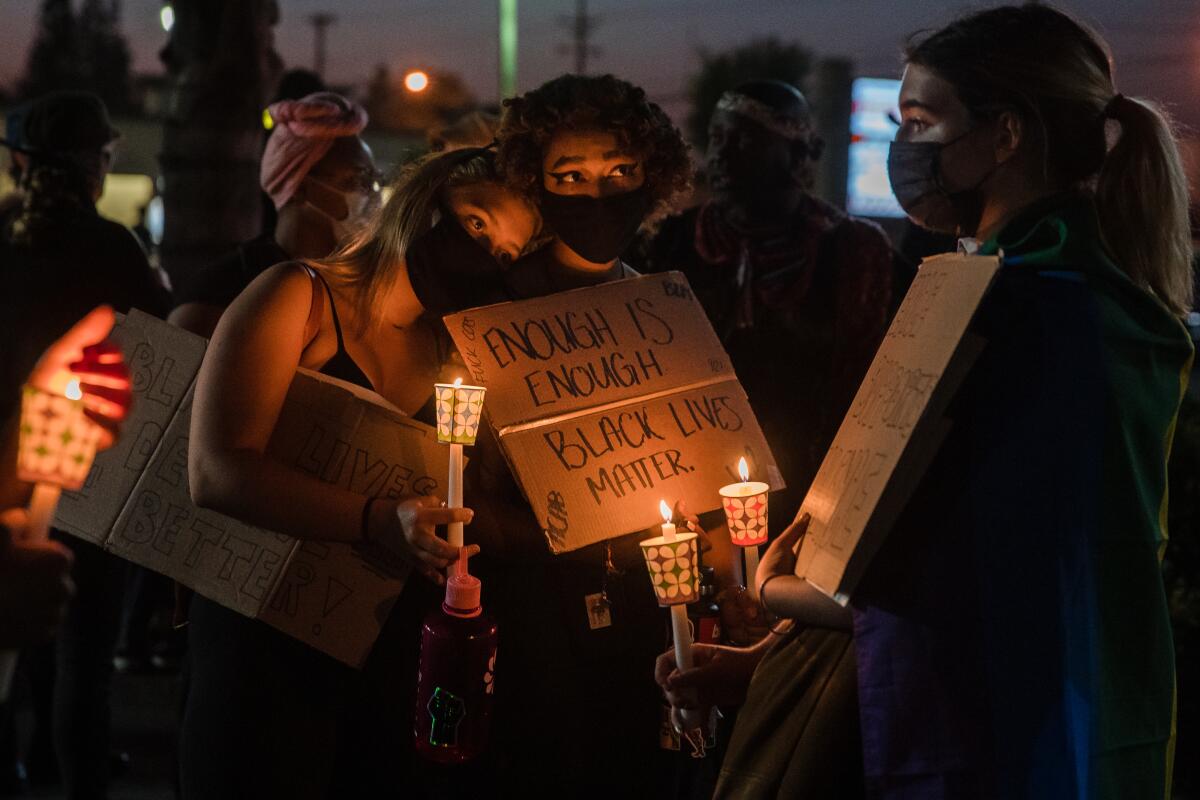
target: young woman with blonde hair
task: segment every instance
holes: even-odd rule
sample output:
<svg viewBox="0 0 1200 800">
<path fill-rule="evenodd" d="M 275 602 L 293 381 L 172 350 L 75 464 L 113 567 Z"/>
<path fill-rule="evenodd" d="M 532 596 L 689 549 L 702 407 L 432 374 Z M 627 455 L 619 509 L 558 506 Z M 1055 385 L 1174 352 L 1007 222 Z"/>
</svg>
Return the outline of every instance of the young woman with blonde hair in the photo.
<svg viewBox="0 0 1200 800">
<path fill-rule="evenodd" d="M 438 156 L 421 164 L 400 182 L 376 218 L 330 258 L 309 262 L 286 262 L 265 272 L 224 312 L 197 380 L 189 455 L 190 490 L 197 504 L 296 538 L 368 544 L 388 550 L 428 578 L 411 575 L 362 671 L 357 672 L 265 625 L 197 596 L 190 615 L 191 679 L 181 741 L 181 779 L 185 798 L 246 796 L 355 797 L 395 795 L 405 784 L 405 763 L 410 753 L 419 621 L 437 594 L 433 586 L 456 553 L 434 530 L 449 521 L 470 522 L 470 510 L 442 508 L 437 498 L 365 499 L 271 460 L 264 453 L 296 368 L 306 367 L 375 391 L 405 413 L 432 421 L 432 384 L 442 375 L 437 313 L 497 280 L 500 264 L 517 258 L 540 225 L 533 205 L 498 182 L 490 150 L 474 148 Z"/>
</svg>

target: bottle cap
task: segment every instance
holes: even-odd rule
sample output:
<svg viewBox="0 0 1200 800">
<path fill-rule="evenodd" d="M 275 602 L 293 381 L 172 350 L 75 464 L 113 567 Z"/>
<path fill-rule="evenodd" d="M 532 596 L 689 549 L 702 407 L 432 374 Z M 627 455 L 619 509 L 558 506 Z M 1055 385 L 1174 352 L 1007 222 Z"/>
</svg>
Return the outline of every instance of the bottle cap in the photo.
<svg viewBox="0 0 1200 800">
<path fill-rule="evenodd" d="M 472 617 L 481 614 L 481 581 L 467 572 L 467 560 L 466 549 L 462 548 L 454 567 L 454 573 L 447 580 L 443 609 L 449 614 L 462 617 Z"/>
</svg>

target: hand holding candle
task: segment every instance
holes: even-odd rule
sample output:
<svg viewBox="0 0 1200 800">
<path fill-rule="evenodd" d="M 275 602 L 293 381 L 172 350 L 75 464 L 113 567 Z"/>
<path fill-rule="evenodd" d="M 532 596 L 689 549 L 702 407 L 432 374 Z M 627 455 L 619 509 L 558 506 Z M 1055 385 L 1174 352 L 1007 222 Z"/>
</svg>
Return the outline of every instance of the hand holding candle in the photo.
<svg viewBox="0 0 1200 800">
<path fill-rule="evenodd" d="M 26 385 L 23 390 L 18 447 L 18 479 L 34 485 L 24 540 L 34 543 L 46 542 L 62 488 L 77 489 L 81 487 L 91 467 L 101 434 L 101 429 L 87 417 L 78 378 L 70 378 L 61 394 Z M 8 698 L 17 656 L 15 651 L 0 652 L 0 700 Z"/>
<path fill-rule="evenodd" d="M 129 372 L 118 346 L 106 340 L 116 321 L 112 307 L 101 305 L 92 310 L 45 351 L 31 373 L 23 393 L 18 450 L 18 479 L 35 484 L 27 524 L 22 526 L 21 539 L 43 549 L 40 558 L 54 568 L 55 559 L 70 557 L 59 553 L 46 542 L 61 488 L 80 488 L 89 471 L 96 451 L 111 445 L 132 401 Z M 0 700 L 8 698 L 17 655 L 16 651 L 0 651 Z M 47 607 L 28 597 L 33 607 Z M 47 606 L 58 610 L 61 604 L 52 602 Z M 42 585 L 54 587 L 59 581 L 50 581 Z M 69 576 L 62 574 L 65 584 L 69 589 Z"/>
<path fill-rule="evenodd" d="M 691 634 L 685 605 L 698 599 L 700 581 L 698 536 L 694 533 L 678 534 L 671 520 L 671 508 L 662 500 L 659 507 L 664 519 L 661 536 L 640 542 L 651 580 L 660 606 L 669 606 L 671 610 L 672 629 L 677 667 L 681 670 L 691 669 L 693 665 Z M 682 717 L 687 730 L 699 729 L 703 722 L 695 708 L 682 710 Z"/>
<path fill-rule="evenodd" d="M 738 471 L 742 482 L 724 486 L 719 490 L 732 542 L 742 548 L 745 556 L 743 583 L 753 595 L 757 591 L 753 585 L 759 559 L 758 547 L 768 540 L 768 497 L 769 485 L 761 482 L 750 482 L 747 460 L 743 456 L 738 463 Z"/>
</svg>

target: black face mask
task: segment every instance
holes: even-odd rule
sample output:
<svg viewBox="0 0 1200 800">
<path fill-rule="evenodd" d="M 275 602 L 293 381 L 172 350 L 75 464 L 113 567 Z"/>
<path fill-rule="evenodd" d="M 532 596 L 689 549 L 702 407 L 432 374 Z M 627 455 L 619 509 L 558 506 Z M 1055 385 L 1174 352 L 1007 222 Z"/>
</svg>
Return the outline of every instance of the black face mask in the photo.
<svg viewBox="0 0 1200 800">
<path fill-rule="evenodd" d="M 941 160 L 946 150 L 977 130 L 973 128 L 947 142 L 909 142 L 893 141 L 889 147 L 888 162 L 889 183 L 899 204 L 915 223 L 929 230 L 963 236 L 974 235 L 980 222 L 983 206 L 982 186 L 991 176 L 997 165 L 993 165 L 972 187 L 952 192 L 945 188 L 941 166 Z"/>
<path fill-rule="evenodd" d="M 439 222 L 411 243 L 405 257 L 410 282 L 419 301 L 431 314 L 442 315 L 502 300 L 502 269 L 500 264 L 466 231 L 452 215 L 444 213 Z"/>
<path fill-rule="evenodd" d="M 614 260 L 631 244 L 638 229 L 651 207 L 650 197 L 644 187 L 632 191 L 601 197 L 554 194 L 543 187 L 541 193 L 541 211 L 544 220 L 554 234 L 573 251 L 586 260 L 596 264 L 605 264 Z"/>
</svg>

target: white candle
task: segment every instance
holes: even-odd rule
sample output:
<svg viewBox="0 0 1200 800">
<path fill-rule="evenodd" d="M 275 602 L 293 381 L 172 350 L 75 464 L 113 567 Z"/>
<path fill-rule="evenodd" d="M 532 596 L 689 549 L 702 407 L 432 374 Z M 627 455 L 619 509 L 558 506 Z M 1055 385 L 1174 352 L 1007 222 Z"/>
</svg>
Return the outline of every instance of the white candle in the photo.
<svg viewBox="0 0 1200 800">
<path fill-rule="evenodd" d="M 694 663 L 691 631 L 685 604 L 676 604 L 671 606 L 672 635 L 677 667 L 681 671 L 693 669 Z M 660 512 L 664 519 L 661 530 L 663 540 L 668 543 L 676 541 L 677 535 L 676 527 L 671 521 L 671 510 L 664 500 L 660 502 Z M 699 712 L 696 708 L 680 709 L 681 716 L 686 728 L 690 730 L 701 727 L 703 722 Z M 691 693 L 693 700 L 695 693 Z"/>
<path fill-rule="evenodd" d="M 28 510 L 28 523 L 27 534 L 22 538 L 26 541 L 43 542 L 48 540 L 49 532 L 62 490 L 59 486 L 46 483 L 37 483 L 34 488 Z"/>
<path fill-rule="evenodd" d="M 757 599 L 757 590 L 758 584 L 756 575 L 759 564 L 759 551 L 758 546 L 751 546 L 743 548 L 745 560 L 745 585 L 749 594 L 755 599 Z"/>
<path fill-rule="evenodd" d="M 664 500 L 660 502 L 660 512 L 665 520 L 661 527 L 662 537 L 667 543 L 676 541 L 677 532 L 676 527 L 671 520 L 671 510 Z"/>
<path fill-rule="evenodd" d="M 450 449 L 447 504 L 449 508 L 463 508 L 463 445 L 451 443 Z M 447 535 L 449 544 L 460 549 L 463 545 L 463 524 L 459 522 L 452 522 L 448 524 Z"/>
</svg>

